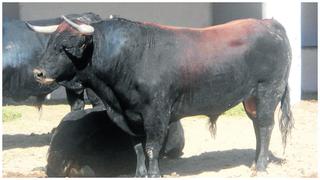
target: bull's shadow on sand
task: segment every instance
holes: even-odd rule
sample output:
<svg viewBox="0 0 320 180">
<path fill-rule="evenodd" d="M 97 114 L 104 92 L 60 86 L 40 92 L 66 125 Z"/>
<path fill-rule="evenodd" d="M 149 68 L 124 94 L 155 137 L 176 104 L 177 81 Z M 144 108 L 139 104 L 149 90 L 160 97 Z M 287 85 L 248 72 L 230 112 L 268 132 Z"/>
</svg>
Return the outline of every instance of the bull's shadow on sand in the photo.
<svg viewBox="0 0 320 180">
<path fill-rule="evenodd" d="M 33 133 L 29 135 L 27 134 L 15 134 L 13 135 L 3 134 L 2 138 L 3 138 L 2 150 L 7 150 L 17 148 L 21 148 L 38 147 L 45 146 L 50 144 L 50 140 L 52 136 L 52 134 L 51 133 L 37 134 L 33 134 Z"/>
<path fill-rule="evenodd" d="M 243 165 L 247 166 L 248 168 L 251 166 L 254 159 L 255 151 L 254 149 L 233 149 L 231 150 L 207 152 L 198 155 L 185 158 L 161 160 L 161 165 L 162 173 L 170 175 L 174 172 L 181 176 L 196 175 L 208 171 L 213 171 L 217 172 L 221 170 L 235 167 Z"/>
<path fill-rule="evenodd" d="M 160 166 L 162 174 L 169 175 L 169 176 L 173 173 L 183 176 L 196 175 L 205 172 L 212 171 L 219 172 L 220 170 L 232 168 L 244 165 L 249 168 L 250 168 L 254 159 L 255 153 L 255 149 L 230 149 L 232 150 L 218 151 L 206 152 L 199 155 L 189 157 L 173 159 L 169 159 L 167 158 L 160 160 Z M 32 134 L 28 135 L 22 134 L 11 135 L 3 134 L 3 150 L 7 150 L 15 148 L 19 148 L 38 147 L 49 145 L 52 134 L 48 133 L 46 134 Z M 118 177 L 130 177 L 134 176 L 134 169 L 135 163 L 128 163 L 128 161 L 124 161 L 119 164 L 113 167 L 127 167 L 128 169 L 125 174 L 118 174 Z M 271 162 L 277 163 L 281 161 L 281 159 L 277 158 L 270 151 L 270 158 Z M 104 172 L 100 172 L 98 176 L 102 177 L 106 175 Z M 133 158 L 125 158 L 128 160 Z M 128 165 L 133 167 L 129 168 Z M 103 166 L 103 163 L 99 165 Z"/>
<path fill-rule="evenodd" d="M 219 172 L 220 170 L 232 168 L 244 165 L 249 168 L 250 168 L 254 159 L 255 151 L 254 149 L 230 149 L 232 150 L 218 151 L 206 152 L 199 155 L 189 157 L 185 157 L 173 159 L 166 158 L 160 160 L 160 167 L 161 173 L 166 177 L 175 177 L 176 175 L 183 176 L 189 176 L 196 175 L 200 174 L 204 172 L 211 172 L 209 171 Z M 126 174 L 119 174 L 118 178 L 119 177 L 134 177 L 134 168 L 129 169 L 131 170 L 122 171 Z M 100 172 L 99 176 L 104 176 L 104 172 Z"/>
<path fill-rule="evenodd" d="M 255 153 L 255 149 L 230 149 L 232 150 L 219 151 L 207 152 L 197 155 L 185 158 L 173 159 L 164 159 L 160 161 L 161 164 L 162 174 L 169 175 L 169 176 L 173 173 L 177 174 L 180 176 L 185 176 L 196 175 L 200 174 L 204 172 L 211 172 L 209 171 L 219 172 L 220 170 L 232 168 L 244 165 L 249 168 L 251 167 L 254 159 Z M 270 150 L 269 152 L 269 163 L 280 164 L 284 162 L 284 159 L 279 158 L 274 155 Z"/>
</svg>

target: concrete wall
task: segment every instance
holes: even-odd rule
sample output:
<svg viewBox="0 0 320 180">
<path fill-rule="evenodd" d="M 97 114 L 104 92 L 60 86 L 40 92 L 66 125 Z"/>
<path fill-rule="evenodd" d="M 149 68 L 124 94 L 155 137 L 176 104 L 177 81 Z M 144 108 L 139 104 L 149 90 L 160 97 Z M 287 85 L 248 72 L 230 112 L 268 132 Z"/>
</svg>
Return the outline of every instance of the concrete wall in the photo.
<svg viewBox="0 0 320 180">
<path fill-rule="evenodd" d="M 301 52 L 302 64 L 301 62 L 302 67 L 301 76 L 302 74 L 301 80 L 302 92 L 306 93 L 315 92 L 317 91 L 318 84 L 318 80 L 317 76 L 318 72 L 318 64 L 317 60 L 318 52 L 316 47 L 304 47 Z"/>
<path fill-rule="evenodd" d="M 7 16 L 7 17 L 15 19 L 19 19 L 20 18 L 19 9 L 19 3 L 3 3 L 3 12 L 2 10 L 3 16 Z"/>
<path fill-rule="evenodd" d="M 183 26 L 204 27 L 212 24 L 212 18 L 211 14 L 212 8 L 212 4 L 208 3 L 19 3 L 20 13 L 20 18 L 23 20 L 31 20 L 49 18 L 61 16 L 63 14 L 88 12 L 90 11 L 98 14 L 102 17 L 108 18 L 110 14 L 115 14 L 133 20 L 144 21 L 148 21 L 165 24 Z"/>
<path fill-rule="evenodd" d="M 262 17 L 262 3 L 214 3 L 213 6 L 212 12 L 213 24 L 218 24 L 225 23 L 232 20 L 246 18 L 252 18 L 261 19 Z"/>
<path fill-rule="evenodd" d="M 312 93 L 317 92 L 318 86 L 318 80 L 317 76 L 318 68 L 318 43 L 317 45 L 318 39 L 318 14 L 317 3 L 301 3 L 301 44 L 302 48 L 301 55 L 301 64 L 302 68 L 301 75 L 301 89 L 303 93 Z"/>
<path fill-rule="evenodd" d="M 317 3 L 301 3 L 301 41 L 302 47 L 307 46 L 317 46 L 318 32 L 317 28 L 318 26 L 318 15 L 317 17 L 318 12 L 317 7 Z"/>
</svg>

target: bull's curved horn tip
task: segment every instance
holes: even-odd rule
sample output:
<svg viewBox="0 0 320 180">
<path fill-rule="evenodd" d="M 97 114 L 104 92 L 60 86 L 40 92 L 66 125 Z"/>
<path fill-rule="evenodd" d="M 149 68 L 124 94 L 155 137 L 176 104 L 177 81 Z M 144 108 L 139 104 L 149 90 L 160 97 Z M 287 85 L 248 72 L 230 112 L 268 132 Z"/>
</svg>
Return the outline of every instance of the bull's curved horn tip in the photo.
<svg viewBox="0 0 320 180">
<path fill-rule="evenodd" d="M 32 30 L 36 32 L 43 33 L 51 33 L 55 32 L 58 27 L 58 25 L 41 26 L 36 26 L 29 24 L 31 23 L 25 22 L 26 25 Z"/>
<path fill-rule="evenodd" d="M 63 15 L 61 17 L 69 24 L 75 28 L 81 33 L 86 34 L 92 34 L 94 32 L 94 28 L 92 26 L 84 24 L 79 25 L 73 22 Z"/>
</svg>

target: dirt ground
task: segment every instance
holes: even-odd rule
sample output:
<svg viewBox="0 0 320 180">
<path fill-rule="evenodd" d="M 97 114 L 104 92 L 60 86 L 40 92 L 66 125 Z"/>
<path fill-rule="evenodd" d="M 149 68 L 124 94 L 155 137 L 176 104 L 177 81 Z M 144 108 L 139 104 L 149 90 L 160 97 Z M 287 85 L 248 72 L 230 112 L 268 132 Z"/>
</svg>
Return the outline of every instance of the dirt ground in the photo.
<svg viewBox="0 0 320 180">
<path fill-rule="evenodd" d="M 185 133 L 186 145 L 185 143 L 184 154 L 180 159 L 170 160 L 160 160 L 160 166 L 161 170 L 165 177 L 250 177 L 252 173 L 250 168 L 255 154 L 255 139 L 253 127 L 251 121 L 246 117 L 239 117 L 221 116 L 217 123 L 217 134 L 214 139 L 208 130 L 208 122 L 205 117 L 191 118 L 186 118 L 181 120 Z M 58 125 L 63 116 L 69 112 L 69 107 L 66 105 L 48 105 L 43 107 L 42 117 L 39 120 L 39 114 L 35 108 L 28 106 L 15 106 L 16 110 L 22 112 L 22 119 L 3 123 L 3 135 L 2 168 L 3 177 L 45 177 L 44 168 L 46 164 L 46 155 L 48 148 L 50 137 L 50 131 Z M 286 150 L 285 155 L 282 154 L 283 150 L 277 122 L 273 131 L 270 147 L 272 154 L 278 158 L 285 159 L 283 164 L 271 162 L 268 167 L 268 173 L 263 175 L 269 177 L 318 177 L 317 170 L 318 166 L 317 151 L 317 144 L 319 143 L 317 137 L 317 101 L 302 101 L 293 106 L 293 112 L 295 120 L 295 126 L 289 139 Z"/>
</svg>

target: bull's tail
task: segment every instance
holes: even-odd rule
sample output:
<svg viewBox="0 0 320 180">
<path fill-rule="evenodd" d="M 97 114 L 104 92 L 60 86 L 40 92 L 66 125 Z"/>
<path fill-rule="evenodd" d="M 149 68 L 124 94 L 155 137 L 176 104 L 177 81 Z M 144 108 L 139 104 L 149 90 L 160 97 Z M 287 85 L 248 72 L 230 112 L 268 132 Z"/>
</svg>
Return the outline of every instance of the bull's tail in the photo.
<svg viewBox="0 0 320 180">
<path fill-rule="evenodd" d="M 281 115 L 279 121 L 279 128 L 281 132 L 282 136 L 283 152 L 284 154 L 286 147 L 287 141 L 287 137 L 291 132 L 291 131 L 294 126 L 294 121 L 291 110 L 290 105 L 290 100 L 289 89 L 288 84 L 285 89 L 284 93 L 281 100 Z"/>
<path fill-rule="evenodd" d="M 211 134 L 214 138 L 216 135 L 217 127 L 216 126 L 216 122 L 218 118 L 219 117 L 210 117 L 209 120 L 209 129 L 211 133 Z"/>
</svg>

